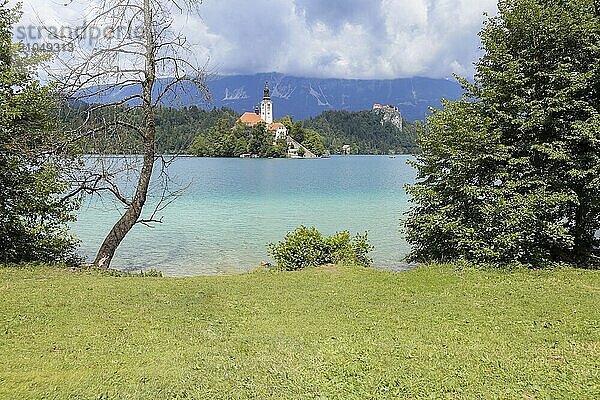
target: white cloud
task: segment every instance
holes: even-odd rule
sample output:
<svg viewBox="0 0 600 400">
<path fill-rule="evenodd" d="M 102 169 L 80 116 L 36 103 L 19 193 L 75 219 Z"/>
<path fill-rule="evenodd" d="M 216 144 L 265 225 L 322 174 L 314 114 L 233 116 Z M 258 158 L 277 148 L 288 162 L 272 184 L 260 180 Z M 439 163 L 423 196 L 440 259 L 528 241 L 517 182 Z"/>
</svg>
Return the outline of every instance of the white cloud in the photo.
<svg viewBox="0 0 600 400">
<path fill-rule="evenodd" d="M 481 28 L 485 12 L 495 14 L 496 0 L 378 0 L 369 2 L 354 0 L 327 2 L 320 0 L 205 0 L 200 9 L 200 16 L 175 16 L 176 24 L 196 46 L 197 58 L 201 60 L 210 57 L 210 65 L 216 72 L 228 74 L 234 73 L 279 72 L 295 75 L 348 78 L 392 78 L 412 76 L 444 77 L 454 73 L 470 76 L 473 72 L 472 64 L 479 55 L 477 33 Z M 89 7 L 90 1 L 76 0 L 68 6 L 60 5 L 70 0 L 24 0 L 25 23 L 41 18 L 46 23 L 61 24 L 76 24 L 84 9 Z"/>
</svg>

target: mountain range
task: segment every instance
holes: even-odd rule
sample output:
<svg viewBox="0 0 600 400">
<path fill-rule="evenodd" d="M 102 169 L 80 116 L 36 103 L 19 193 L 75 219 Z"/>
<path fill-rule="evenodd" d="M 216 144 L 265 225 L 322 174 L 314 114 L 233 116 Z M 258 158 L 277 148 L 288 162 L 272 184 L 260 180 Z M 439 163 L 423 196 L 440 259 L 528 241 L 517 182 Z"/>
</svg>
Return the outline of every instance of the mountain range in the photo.
<svg viewBox="0 0 600 400">
<path fill-rule="evenodd" d="M 358 111 L 371 109 L 374 103 L 394 105 L 401 111 L 403 118 L 410 120 L 422 120 L 429 111 L 429 107 L 439 108 L 442 98 L 453 100 L 460 98 L 463 92 L 461 87 L 455 80 L 425 78 L 419 77 L 388 80 L 361 80 L 309 78 L 288 76 L 280 73 L 262 73 L 251 75 L 215 76 L 208 79 L 207 85 L 211 94 L 211 101 L 205 101 L 199 89 L 189 86 L 179 88 L 177 97 L 168 95 L 162 98 L 162 105 L 178 107 L 195 105 L 204 109 L 228 107 L 238 112 L 253 111 L 262 99 L 265 82 L 269 83 L 270 91 L 274 106 L 275 119 L 287 115 L 302 120 L 319 115 L 322 111 L 335 110 Z M 140 88 L 129 87 L 121 90 L 117 88 L 103 92 L 102 96 L 97 96 L 87 100 L 96 103 L 106 103 L 123 99 Z M 169 83 L 169 79 L 163 79 L 158 82 L 157 91 Z"/>
</svg>

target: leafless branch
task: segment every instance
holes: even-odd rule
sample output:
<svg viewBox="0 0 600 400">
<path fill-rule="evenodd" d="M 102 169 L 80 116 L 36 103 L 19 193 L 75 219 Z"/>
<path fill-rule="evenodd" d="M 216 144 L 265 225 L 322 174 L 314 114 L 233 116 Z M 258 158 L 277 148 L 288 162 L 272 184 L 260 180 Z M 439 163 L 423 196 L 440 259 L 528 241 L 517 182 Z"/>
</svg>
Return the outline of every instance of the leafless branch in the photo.
<svg viewBox="0 0 600 400">
<path fill-rule="evenodd" d="M 97 255 L 95 265 L 108 266 L 119 243 L 134 224 L 150 225 L 162 222 L 161 212 L 180 196 L 188 188 L 178 183 L 169 175 L 168 170 L 174 159 L 155 154 L 155 112 L 165 100 L 177 102 L 187 85 L 198 87 L 206 99 L 210 96 L 205 84 L 206 65 L 198 64 L 186 38 L 173 32 L 172 12 L 196 12 L 202 1 L 192 0 L 99 0 L 80 33 L 59 39 L 77 46 L 75 52 L 60 61 L 60 91 L 75 106 L 67 108 L 68 117 L 73 121 L 73 132 L 79 142 L 125 143 L 132 137 L 143 156 L 118 159 L 107 157 L 88 158 L 72 176 L 73 189 L 65 199 L 76 196 L 109 194 L 124 207 L 124 212 L 107 237 Z M 85 30 L 104 27 L 116 35 L 98 38 L 95 43 L 86 42 Z M 148 193 L 157 193 L 157 198 L 148 216 L 141 217 Z M 125 90 L 126 94 L 111 102 L 101 101 Z M 138 148 L 128 148 L 123 153 L 136 153 Z M 158 169 L 156 178 L 151 180 L 153 169 Z"/>
</svg>

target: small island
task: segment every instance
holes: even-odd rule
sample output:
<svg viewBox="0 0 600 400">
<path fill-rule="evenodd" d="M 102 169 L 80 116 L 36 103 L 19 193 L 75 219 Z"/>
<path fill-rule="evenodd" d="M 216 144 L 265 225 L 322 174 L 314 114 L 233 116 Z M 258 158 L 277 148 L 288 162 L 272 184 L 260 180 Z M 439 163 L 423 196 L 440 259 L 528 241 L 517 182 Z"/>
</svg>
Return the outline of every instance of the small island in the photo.
<svg viewBox="0 0 600 400">
<path fill-rule="evenodd" d="M 193 155 L 203 157 L 275 158 L 317 158 L 328 155 L 323 138 L 317 131 L 303 127 L 302 121 L 294 121 L 288 116 L 282 118 L 278 121 L 274 121 L 274 109 L 269 87 L 266 81 L 261 104 L 256 106 L 254 112 L 245 112 L 236 120 L 233 128 L 231 118 L 220 119 L 208 131 L 195 137 L 188 151 Z"/>
<path fill-rule="evenodd" d="M 254 112 L 246 112 L 237 120 L 237 127 L 245 128 L 252 135 L 255 129 L 264 135 L 264 130 L 271 134 L 273 139 L 272 146 L 275 148 L 270 153 L 274 156 L 280 156 L 291 158 L 317 158 L 325 153 L 322 139 L 318 133 L 314 132 L 312 134 L 317 140 L 311 142 L 316 146 L 311 146 L 315 153 L 291 136 L 293 129 L 291 118 L 287 117 L 280 121 L 274 121 L 273 115 L 274 113 L 268 82 L 265 82 L 263 98 L 259 106 L 256 107 Z M 259 157 L 260 153 L 246 153 L 239 156 L 243 158 Z M 267 135 L 267 142 L 271 138 Z M 287 152 L 282 150 L 287 149 Z"/>
</svg>

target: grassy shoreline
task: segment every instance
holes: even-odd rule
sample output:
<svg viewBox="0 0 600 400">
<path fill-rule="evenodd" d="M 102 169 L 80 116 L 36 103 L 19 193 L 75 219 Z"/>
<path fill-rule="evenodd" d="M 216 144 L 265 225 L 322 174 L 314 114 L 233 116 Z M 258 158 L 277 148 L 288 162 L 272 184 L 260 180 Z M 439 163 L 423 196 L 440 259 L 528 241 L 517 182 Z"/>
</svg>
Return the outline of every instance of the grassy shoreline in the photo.
<svg viewBox="0 0 600 400">
<path fill-rule="evenodd" d="M 293 273 L 265 271 L 229 276 L 206 276 L 189 278 L 121 277 L 46 267 L 0 268 L 0 398 L 92 399 L 283 398 L 390 398 L 439 397 L 462 398 L 598 398 L 600 394 L 600 272 L 571 269 L 527 271 L 457 271 L 451 266 L 424 266 L 403 274 L 348 267 L 315 268 Z"/>
</svg>

